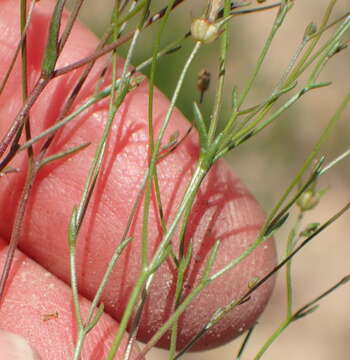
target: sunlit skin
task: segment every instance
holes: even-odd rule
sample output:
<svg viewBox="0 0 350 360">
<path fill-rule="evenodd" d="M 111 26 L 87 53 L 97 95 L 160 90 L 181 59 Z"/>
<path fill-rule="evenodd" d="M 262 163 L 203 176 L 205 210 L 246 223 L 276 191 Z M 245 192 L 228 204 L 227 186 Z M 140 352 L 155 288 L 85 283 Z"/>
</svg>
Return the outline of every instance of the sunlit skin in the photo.
<svg viewBox="0 0 350 360">
<path fill-rule="evenodd" d="M 23 336 L 40 355 L 42 359 L 72 359 L 76 337 L 76 327 L 70 288 L 60 280 L 18 250 L 14 262 L 13 268 L 5 295 L 5 299 L 1 306 L 0 326 L 2 330 L 10 331 Z M 108 315 L 104 314 L 97 326 L 86 338 L 86 345 L 82 350 L 82 359 L 100 360 L 106 357 L 113 338 L 118 326 L 116 322 Z M 10 360 L 15 358 L 7 354 L 7 345 L 2 344 L 0 332 L 0 359 L 5 360 Z M 6 243 L 1 239 L 0 244 L 0 266 L 3 266 L 6 254 Z M 89 308 L 90 302 L 81 297 L 82 313 L 87 315 Z M 127 339 L 125 338 L 116 359 L 122 359 Z M 132 359 L 136 357 L 137 349 L 135 349 Z"/>
<path fill-rule="evenodd" d="M 74 338 L 75 327 L 72 313 L 64 319 L 60 316 L 63 305 L 66 312 L 72 311 L 71 296 L 65 283 L 69 283 L 69 265 L 67 235 L 67 226 L 72 209 L 80 200 L 84 182 L 108 113 L 108 99 L 92 107 L 60 131 L 50 149 L 49 155 L 89 141 L 91 145 L 78 154 L 49 165 L 40 171 L 31 194 L 23 226 L 19 248 L 31 259 L 26 266 L 34 268 L 30 276 L 39 279 L 37 288 L 26 282 L 20 276 L 29 270 L 18 265 L 16 280 L 10 284 L 10 295 L 1 310 L 0 327 L 25 336 L 45 358 L 56 359 L 61 348 L 71 348 L 72 343 L 66 344 L 64 336 L 51 336 L 46 327 L 54 327 Z M 78 281 L 80 293 L 88 299 L 93 297 L 112 253 L 121 237 L 147 168 L 148 139 L 147 128 L 148 85 L 145 81 L 127 96 L 116 117 L 107 148 L 107 154 L 96 189 L 80 232 L 77 250 Z M 193 257 L 185 278 L 184 295 L 188 294 L 198 282 L 210 249 L 216 240 L 222 241 L 212 272 L 216 272 L 239 255 L 254 241 L 264 220 L 263 213 L 253 197 L 223 161 L 219 161 L 211 170 L 201 187 L 193 207 L 186 234 L 186 245 L 191 237 L 193 244 Z M 178 347 L 185 345 L 210 318 L 214 311 L 247 291 L 249 282 L 266 274 L 275 265 L 275 252 L 273 242 L 269 240 L 260 246 L 246 259 L 235 268 L 209 285 L 193 302 L 180 319 L 179 326 Z M 140 270 L 142 205 L 138 211 L 130 233 L 134 239 L 124 252 L 102 298 L 107 314 L 101 327 L 116 326 L 113 319 L 120 320 L 129 296 Z M 157 165 L 165 219 L 170 224 L 193 171 L 198 155 L 198 139 L 194 130 L 179 147 Z M 230 340 L 253 325 L 267 303 L 273 287 L 272 279 L 255 292 L 249 300 L 227 316 L 195 345 L 196 350 L 214 347 Z M 138 338 L 146 342 L 168 317 L 172 310 L 172 298 L 175 288 L 175 265 L 169 260 L 159 269 L 152 284 L 141 322 Z M 36 134 L 54 122 L 68 94 L 79 77 L 80 69 L 53 80 L 38 99 L 31 112 L 32 133 Z M 26 175 L 26 155 L 22 152 L 11 165 L 20 168 L 20 173 L 6 175 L 1 179 L 0 196 L 1 217 L 0 234 L 4 239 L 9 239 L 17 204 Z M 39 75 L 49 20 L 53 2 L 42 0 L 37 5 L 28 36 L 28 57 L 29 83 L 33 86 Z M 9 65 L 19 34 L 17 2 L 6 0 L 0 6 L 0 67 L 5 71 Z M 20 68 L 18 63 L 0 100 L 0 131 L 2 137 L 21 106 Z M 57 66 L 67 65 L 93 52 L 97 42 L 96 38 L 81 25 L 76 25 Z M 152 201 L 148 234 L 149 256 L 153 254 L 161 238 L 160 220 L 153 196 Z M 106 59 L 101 59 L 95 66 L 75 104 L 80 104 L 93 93 Z M 36 293 L 39 304 L 48 297 L 50 306 L 44 304 L 42 312 L 28 316 L 6 303 L 13 301 L 31 309 L 26 299 Z M 189 125 L 179 111 L 175 111 L 165 136 L 164 144 L 175 131 L 183 135 L 187 133 Z M 156 90 L 154 101 L 154 120 L 156 131 L 168 107 L 168 100 Z M 47 284 L 42 279 L 45 272 L 36 262 L 53 274 L 56 294 L 47 293 Z M 47 344 L 43 344 L 37 339 L 49 337 L 53 352 L 47 355 Z M 169 333 L 157 344 L 166 348 L 169 343 Z M 59 317 L 43 321 L 44 316 L 58 311 Z M 178 252 L 178 240 L 176 234 L 173 239 L 174 252 Z M 105 85 L 111 78 L 108 74 Z"/>
</svg>

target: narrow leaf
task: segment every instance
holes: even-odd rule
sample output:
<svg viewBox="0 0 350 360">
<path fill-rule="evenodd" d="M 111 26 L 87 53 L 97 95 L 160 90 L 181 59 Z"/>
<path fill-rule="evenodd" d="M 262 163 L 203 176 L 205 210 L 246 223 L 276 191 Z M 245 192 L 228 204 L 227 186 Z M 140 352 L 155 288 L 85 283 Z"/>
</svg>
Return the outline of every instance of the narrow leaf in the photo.
<svg viewBox="0 0 350 360">
<path fill-rule="evenodd" d="M 86 329 L 86 333 L 87 333 L 93 329 L 100 319 L 104 312 L 104 305 L 105 304 L 101 303 L 98 308 L 95 316 L 92 321 L 88 324 L 87 323 Z"/>
<path fill-rule="evenodd" d="M 74 251 L 76 242 L 77 230 L 77 208 L 78 207 L 74 206 L 70 220 L 68 231 L 68 241 L 69 247 L 71 252 Z"/>
<path fill-rule="evenodd" d="M 301 312 L 297 312 L 294 316 L 294 320 L 298 320 L 316 311 L 319 307 L 319 305 L 317 304 Z"/>
<path fill-rule="evenodd" d="M 272 236 L 279 228 L 283 226 L 289 216 L 289 213 L 286 213 L 275 221 L 275 220 L 272 221 L 267 228 L 264 234 L 264 238 L 265 236 L 266 238 Z"/>
<path fill-rule="evenodd" d="M 73 147 L 56 154 L 47 157 L 40 163 L 40 167 L 42 167 L 47 164 L 56 160 L 58 160 L 62 158 L 67 157 L 70 155 L 77 154 L 75 153 L 79 152 L 84 149 L 91 144 L 89 143 L 84 143 L 84 144 Z"/>
<path fill-rule="evenodd" d="M 238 93 L 236 85 L 234 88 L 233 86 L 232 95 L 232 108 L 234 112 L 238 112 L 238 106 L 237 108 L 238 100 Z"/>
<path fill-rule="evenodd" d="M 197 103 L 195 101 L 193 105 L 194 113 L 194 119 L 195 125 L 198 131 L 201 145 L 204 150 L 207 150 L 208 146 L 208 134 L 205 122 L 204 121 L 202 114 Z"/>
<path fill-rule="evenodd" d="M 51 20 L 49 31 L 48 40 L 45 51 L 44 58 L 42 66 L 42 74 L 45 78 L 49 78 L 52 74 L 54 70 L 57 61 L 58 55 L 58 40 L 62 14 L 64 6 L 66 0 L 58 0 L 55 7 Z"/>
</svg>

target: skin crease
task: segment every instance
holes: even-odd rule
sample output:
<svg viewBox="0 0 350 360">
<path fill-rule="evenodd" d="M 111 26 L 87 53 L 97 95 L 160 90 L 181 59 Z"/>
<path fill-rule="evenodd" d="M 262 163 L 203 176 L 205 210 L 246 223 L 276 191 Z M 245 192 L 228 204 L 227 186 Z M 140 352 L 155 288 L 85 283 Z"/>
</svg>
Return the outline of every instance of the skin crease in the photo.
<svg viewBox="0 0 350 360">
<path fill-rule="evenodd" d="M 81 295 L 91 299 L 94 295 L 113 250 L 118 243 L 147 168 L 147 125 L 148 89 L 145 81 L 141 86 L 129 93 L 117 115 L 107 147 L 107 154 L 98 183 L 80 233 L 77 249 L 78 282 Z M 78 154 L 45 167 L 40 172 L 30 197 L 19 247 L 26 254 L 65 282 L 69 282 L 69 266 L 67 236 L 67 226 L 73 206 L 79 202 L 84 182 L 107 116 L 108 101 L 104 100 L 84 113 L 60 131 L 50 150 L 49 155 L 89 141 L 91 145 Z M 208 174 L 195 201 L 186 234 L 186 241 L 193 239 L 193 257 L 185 279 L 184 295 L 188 293 L 199 280 L 211 246 L 220 238 L 221 243 L 213 269 L 216 272 L 239 255 L 253 242 L 263 222 L 264 216 L 254 198 L 223 161 L 219 161 Z M 183 346 L 206 322 L 217 308 L 225 305 L 245 292 L 251 279 L 264 276 L 275 264 L 274 243 L 270 240 L 260 246 L 247 258 L 235 268 L 209 285 L 189 307 L 179 321 L 178 347 Z M 198 138 L 193 130 L 183 143 L 170 155 L 159 163 L 158 172 L 165 218 L 170 223 L 193 171 L 198 154 Z M 102 298 L 107 312 L 119 321 L 126 302 L 140 271 L 140 237 L 142 226 L 142 207 L 140 207 L 130 233 L 134 238 L 123 254 Z M 197 350 L 215 347 L 232 339 L 254 324 L 270 297 L 274 282 L 272 278 L 254 293 L 249 301 L 240 306 L 206 334 L 192 349 Z M 175 271 L 172 263 L 168 260 L 158 271 L 152 284 L 141 322 L 138 338 L 146 342 L 167 318 L 172 308 L 171 298 L 175 288 Z M 80 70 L 53 80 L 40 97 L 31 111 L 32 130 L 35 135 L 54 122 L 67 96 L 79 77 Z M 4 209 L 0 221 L 0 235 L 9 240 L 17 203 L 25 177 L 25 154 L 20 154 L 11 165 L 20 168 L 20 172 L 3 177 L 0 192 L 0 208 Z M 29 34 L 29 82 L 32 87 L 39 74 L 49 20 L 53 2 L 42 0 L 37 4 Z M 17 3 L 7 0 L 0 6 L 0 68 L 6 70 L 18 40 Z M 2 136 L 21 107 L 20 71 L 17 65 L 0 100 L 0 133 Z M 92 34 L 77 23 L 58 63 L 58 68 L 81 58 L 93 51 L 97 43 Z M 161 239 L 160 223 L 153 197 L 150 215 L 149 234 L 149 256 L 153 253 Z M 78 99 L 76 106 L 93 93 L 106 59 L 102 59 L 96 65 Z M 183 135 L 188 131 L 189 124 L 179 112 L 175 110 L 165 137 L 164 144 L 176 130 Z M 154 119 L 156 130 L 163 118 L 169 101 L 156 90 L 154 105 Z M 169 333 L 157 345 L 167 347 L 169 343 Z M 175 236 L 172 242 L 177 252 L 178 240 Z"/>
</svg>

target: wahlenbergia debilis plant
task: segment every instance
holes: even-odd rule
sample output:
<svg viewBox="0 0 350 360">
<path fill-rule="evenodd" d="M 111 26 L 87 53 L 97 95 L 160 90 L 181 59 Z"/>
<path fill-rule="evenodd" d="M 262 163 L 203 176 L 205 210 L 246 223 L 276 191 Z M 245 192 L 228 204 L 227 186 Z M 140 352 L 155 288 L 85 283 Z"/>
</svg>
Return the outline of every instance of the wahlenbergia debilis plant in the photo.
<svg viewBox="0 0 350 360">
<path fill-rule="evenodd" d="M 258 1 L 254 4 L 238 1 L 210 0 L 195 4 L 203 12 L 189 23 L 187 31 L 168 44 L 163 41 L 165 31 L 175 25 L 176 11 L 187 0 L 172 0 L 158 9 L 151 0 L 115 0 L 109 26 L 99 41 L 84 55 L 67 56 L 79 46 L 78 16 L 84 0 L 74 0 L 70 14 L 65 12 L 66 0 L 53 2 L 20 0 L 19 11 L 20 35 L 0 80 L 0 94 L 5 104 L 14 77 L 20 75 L 21 100 L 16 109 L 3 107 L 7 117 L 1 129 L 0 164 L 1 174 L 7 177 L 2 203 L 10 209 L 3 219 L 2 235 L 10 239 L 1 277 L 0 292 L 4 303 L 15 252 L 18 245 L 45 267 L 71 285 L 76 331 L 75 346 L 70 355 L 73 359 L 81 358 L 88 335 L 99 323 L 105 311 L 120 322 L 104 358 L 142 359 L 153 346 L 168 348 L 168 359 L 178 359 L 188 351 L 215 347 L 246 332 L 238 354 L 232 354 L 232 358 L 243 359 L 258 317 L 264 308 L 273 288 L 274 276 L 278 271 L 285 271 L 287 302 L 287 312 L 278 329 L 268 336 L 253 359 L 260 359 L 276 339 L 289 325 L 315 311 L 320 300 L 349 280 L 349 275 L 341 275 L 341 280 L 298 309 L 293 304 L 292 258 L 350 208 L 349 198 L 323 223 L 304 223 L 304 216 L 321 202 L 325 190 L 318 187 L 318 180 L 349 155 L 349 148 L 333 160 L 323 156 L 322 148 L 350 101 L 350 91 L 334 107 L 334 114 L 302 165 L 264 220 L 254 200 L 242 184 L 228 170 L 221 159 L 230 152 L 238 152 L 242 143 L 254 144 L 254 138 L 271 126 L 307 94 L 332 85 L 320 79 L 322 72 L 329 61 L 346 49 L 349 35 L 350 12 L 333 17 L 336 1 L 330 0 L 322 18 L 308 25 L 284 72 L 267 97 L 252 105 L 247 101 L 260 75 L 274 39 L 297 2 L 288 0 L 273 3 Z M 260 11 L 272 11 L 276 14 L 270 32 L 253 69 L 242 88 L 231 85 L 230 112 L 223 112 L 230 39 L 230 26 L 237 16 L 246 14 L 251 16 Z M 193 111 L 187 124 L 175 108 L 194 60 L 203 49 L 213 42 L 220 42 L 215 75 L 204 69 L 198 75 L 198 93 L 193 95 Z M 179 70 L 179 75 L 168 103 L 155 89 L 158 65 L 189 42 L 191 51 Z M 141 45 L 144 32 L 157 24 L 150 55 L 138 64 L 134 62 L 135 51 Z M 285 255 L 276 261 L 272 238 L 281 228 L 290 226 Z M 215 87 L 215 96 L 209 117 L 203 111 L 209 86 Z M 82 311 L 80 293 L 91 300 L 89 311 Z M 147 343 L 139 350 L 133 350 L 137 338 Z M 49 215 L 40 223 L 42 203 Z M 118 50 L 122 46 L 127 49 L 125 59 L 121 59 Z M 51 14 L 43 23 L 38 22 L 42 12 Z M 150 72 L 148 80 L 140 73 L 146 70 Z M 297 217 L 290 216 L 292 211 L 297 211 Z"/>
</svg>

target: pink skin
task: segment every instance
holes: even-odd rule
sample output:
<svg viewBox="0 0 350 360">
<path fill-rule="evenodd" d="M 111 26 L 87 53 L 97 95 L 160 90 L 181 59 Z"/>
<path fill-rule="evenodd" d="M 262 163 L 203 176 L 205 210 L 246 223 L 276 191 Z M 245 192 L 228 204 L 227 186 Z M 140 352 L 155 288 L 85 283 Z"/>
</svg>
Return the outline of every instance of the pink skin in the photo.
<svg viewBox="0 0 350 360">
<path fill-rule="evenodd" d="M 21 252 L 17 250 L 3 303 L 1 307 L 0 328 L 23 336 L 40 355 L 42 359 L 59 360 L 72 358 L 76 336 L 76 326 L 71 295 L 71 291 L 67 285 Z M 82 359 L 97 360 L 103 359 L 107 354 L 118 326 L 116 322 L 109 315 L 104 314 L 96 328 L 87 335 L 86 342 L 82 352 Z M 6 243 L 0 239 L 0 266 L 3 266 L 6 255 Z M 81 298 L 81 313 L 87 315 L 90 305 L 88 300 Z M 116 358 L 122 359 L 127 340 L 125 337 Z M 0 347 L 0 359 L 9 360 L 15 357 L 5 357 L 6 348 Z M 133 353 L 132 359 L 136 358 L 137 348 Z"/>
<path fill-rule="evenodd" d="M 128 95 L 117 115 L 108 144 L 106 157 L 99 182 L 80 233 L 77 254 L 78 276 L 81 295 L 92 299 L 113 250 L 120 239 L 147 167 L 147 84 L 144 83 Z M 59 134 L 50 150 L 50 154 L 91 141 L 90 146 L 78 154 L 50 165 L 41 170 L 30 198 L 19 249 L 65 282 L 69 283 L 69 268 L 67 238 L 67 225 L 73 206 L 79 202 L 85 178 L 107 116 L 108 101 L 104 100 L 67 125 Z M 234 176 L 225 163 L 220 161 L 213 167 L 203 183 L 194 205 L 187 232 L 187 240 L 193 238 L 193 257 L 185 281 L 185 295 L 197 283 L 211 247 L 218 238 L 222 241 L 213 270 L 219 270 L 237 256 L 253 242 L 263 222 L 263 214 L 256 201 L 240 181 Z M 214 311 L 246 292 L 249 280 L 265 275 L 275 265 L 275 249 L 272 241 L 267 241 L 235 268 L 209 285 L 180 318 L 178 347 L 183 346 L 206 322 Z M 197 136 L 193 130 L 185 141 L 169 156 L 159 163 L 158 172 L 164 211 L 168 224 L 172 219 L 194 169 L 198 153 Z M 109 314 L 119 321 L 127 300 L 140 271 L 140 241 L 142 214 L 142 206 L 130 231 L 134 239 L 122 256 L 102 299 Z M 272 279 L 256 291 L 249 301 L 232 312 L 201 339 L 193 349 L 199 350 L 213 347 L 229 341 L 254 324 L 269 299 L 274 284 Z M 175 279 L 173 265 L 169 260 L 159 270 L 152 285 L 139 331 L 139 339 L 146 342 L 167 318 L 171 310 Z M 33 133 L 37 134 L 54 121 L 67 95 L 79 76 L 80 70 L 56 79 L 48 86 L 31 111 Z M 29 34 L 29 79 L 32 87 L 38 77 L 52 5 L 51 1 L 39 1 Z M 17 202 L 25 176 L 25 156 L 20 154 L 12 165 L 21 168 L 21 172 L 3 179 L 0 190 L 0 208 L 7 210 L 1 216 L 0 235 L 9 240 Z M 0 12 L 0 28 L 7 30 L 1 32 L 0 65 L 3 70 L 7 68 L 18 38 L 17 5 L 12 0 L 2 1 Z M 21 105 L 20 72 L 17 66 L 0 101 L 1 135 L 7 129 Z M 58 63 L 58 67 L 73 62 L 92 52 L 97 41 L 82 25 L 77 25 Z M 159 218 L 153 198 L 149 228 L 149 254 L 153 254 L 161 238 Z M 165 143 L 175 131 L 185 135 L 190 125 L 179 112 L 175 110 L 165 137 Z M 94 91 L 104 61 L 100 60 L 94 68 L 77 102 L 81 103 Z M 168 108 L 168 100 L 156 90 L 154 108 L 154 118 L 156 129 Z M 165 348 L 169 343 L 168 333 L 158 344 Z M 173 243 L 176 250 L 179 242 L 175 236 Z"/>
</svg>

